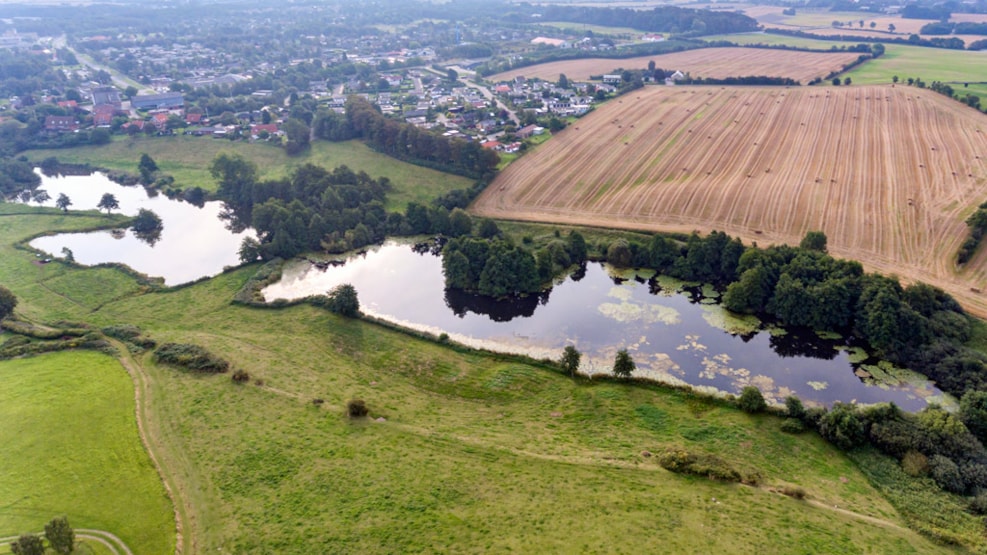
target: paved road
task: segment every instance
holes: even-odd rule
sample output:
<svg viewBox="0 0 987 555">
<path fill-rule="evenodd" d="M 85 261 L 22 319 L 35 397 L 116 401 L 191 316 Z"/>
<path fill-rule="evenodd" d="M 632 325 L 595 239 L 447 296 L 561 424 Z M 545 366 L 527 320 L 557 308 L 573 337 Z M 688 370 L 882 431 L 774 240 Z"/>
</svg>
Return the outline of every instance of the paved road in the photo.
<svg viewBox="0 0 987 555">
<path fill-rule="evenodd" d="M 125 89 L 130 86 L 136 87 L 139 91 L 147 93 L 154 93 L 155 91 L 145 86 L 114 69 L 96 62 L 92 58 L 73 49 L 67 45 L 66 37 L 63 35 L 52 40 L 52 44 L 53 48 L 66 48 L 74 54 L 80 63 L 95 71 L 103 70 L 110 74 L 113 84 L 121 89 Z"/>
<path fill-rule="evenodd" d="M 516 113 L 506 106 L 499 98 L 495 97 L 489 89 L 484 86 L 466 78 L 460 77 L 460 80 L 464 82 L 468 87 L 476 89 L 488 100 L 494 101 L 497 107 L 507 112 L 509 119 L 518 127 L 520 127 L 520 121 Z"/>
</svg>

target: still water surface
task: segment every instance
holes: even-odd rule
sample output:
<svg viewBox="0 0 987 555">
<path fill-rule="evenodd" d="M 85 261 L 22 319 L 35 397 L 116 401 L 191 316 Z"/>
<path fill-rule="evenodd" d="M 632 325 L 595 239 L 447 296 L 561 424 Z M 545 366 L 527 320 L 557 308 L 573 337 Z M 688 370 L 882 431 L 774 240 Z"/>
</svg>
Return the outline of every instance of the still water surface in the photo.
<svg viewBox="0 0 987 555">
<path fill-rule="evenodd" d="M 252 230 L 233 234 L 219 217 L 222 207 L 222 202 L 207 202 L 201 207 L 160 195 L 150 198 L 144 188 L 139 186 L 121 186 L 100 173 L 85 176 L 42 176 L 42 187 L 52 198 L 44 205 L 53 207 L 60 193 L 66 194 L 72 202 L 70 210 L 95 209 L 104 193 L 113 193 L 121 207 L 113 212 L 134 216 L 141 207 L 155 212 L 163 221 L 163 230 L 158 241 L 152 245 L 135 237 L 132 231 L 110 230 L 81 233 L 68 233 L 38 238 L 30 242 L 32 247 L 62 258 L 62 247 L 70 248 L 77 263 L 89 265 L 110 262 L 121 263 L 149 276 L 163 278 L 166 285 L 176 285 L 219 274 L 225 266 L 239 265 L 238 250 L 245 235 L 254 234 Z"/>
<path fill-rule="evenodd" d="M 444 332 L 456 341 L 476 347 L 557 359 L 565 345 L 575 345 L 583 354 L 582 371 L 591 374 L 608 373 L 617 350 L 626 347 L 638 365 L 635 375 L 722 393 L 737 393 L 746 385 L 756 385 L 769 401 L 776 403 L 793 394 L 810 403 L 829 405 L 836 401 L 867 403 L 891 401 L 908 410 L 919 410 L 930 401 L 951 403 L 933 384 L 920 375 L 905 370 L 877 366 L 862 350 L 841 339 L 825 340 L 808 331 L 798 335 L 738 320 L 716 304 L 683 290 L 682 284 L 645 275 L 619 274 L 601 264 L 592 264 L 539 296 L 510 301 L 499 301 L 445 289 L 439 256 L 393 241 L 348 259 L 343 264 L 320 268 L 302 260 L 286 264 L 282 279 L 264 289 L 265 300 L 292 299 L 325 292 L 344 282 L 355 286 L 364 312 L 408 327 L 437 334 Z"/>
</svg>

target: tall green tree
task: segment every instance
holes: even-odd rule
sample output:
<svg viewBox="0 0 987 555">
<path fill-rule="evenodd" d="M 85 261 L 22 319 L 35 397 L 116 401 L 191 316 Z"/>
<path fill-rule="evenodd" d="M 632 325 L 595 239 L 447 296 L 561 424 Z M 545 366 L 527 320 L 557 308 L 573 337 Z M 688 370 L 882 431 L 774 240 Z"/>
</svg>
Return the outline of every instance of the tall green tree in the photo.
<svg viewBox="0 0 987 555">
<path fill-rule="evenodd" d="M 112 193 L 106 193 L 102 195 L 102 196 L 97 206 L 97 209 L 106 210 L 108 215 L 111 210 L 118 209 L 119 207 L 119 203 L 116 198 Z"/>
<path fill-rule="evenodd" d="M 153 174 L 159 170 L 158 166 L 151 156 L 146 153 L 142 153 L 138 165 L 138 170 L 141 176 L 142 183 L 148 184 L 153 181 Z"/>
<path fill-rule="evenodd" d="M 569 345 L 564 348 L 560 361 L 560 365 L 571 377 L 575 377 L 577 371 L 578 371 L 581 359 L 581 354 L 573 345 Z"/>
<path fill-rule="evenodd" d="M 17 304 L 17 300 L 15 295 L 10 290 L 3 286 L 0 286 L 0 321 L 11 315 Z"/>
<path fill-rule="evenodd" d="M 58 553 L 62 555 L 68 555 L 74 550 L 75 538 L 74 532 L 68 522 L 67 517 L 63 516 L 52 519 L 45 527 L 45 536 L 50 546 Z"/>
<path fill-rule="evenodd" d="M 800 243 L 800 248 L 816 251 L 824 253 L 827 252 L 827 238 L 824 232 L 820 231 L 808 231 Z"/>
<path fill-rule="evenodd" d="M 350 284 L 341 284 L 329 292 L 329 310 L 337 314 L 350 318 L 354 318 L 359 314 L 360 308 L 357 292 L 355 288 Z"/>
<path fill-rule="evenodd" d="M 252 189 L 257 180 L 257 168 L 255 164 L 246 160 L 238 154 L 220 153 L 213 161 L 210 166 L 210 173 L 218 184 L 217 194 L 222 197 L 238 205 L 248 205 L 252 203 Z"/>
<path fill-rule="evenodd" d="M 72 205 L 72 201 L 70 199 L 65 193 L 60 193 L 56 201 L 56 207 L 60 209 L 64 212 L 67 212 L 68 208 Z"/>
<path fill-rule="evenodd" d="M 40 537 L 32 534 L 24 534 L 10 544 L 10 550 L 15 555 L 44 555 L 44 546 Z"/>
<path fill-rule="evenodd" d="M 630 378 L 636 366 L 631 356 L 626 349 L 621 349 L 616 353 L 612 371 L 616 377 L 625 379 Z"/>
</svg>

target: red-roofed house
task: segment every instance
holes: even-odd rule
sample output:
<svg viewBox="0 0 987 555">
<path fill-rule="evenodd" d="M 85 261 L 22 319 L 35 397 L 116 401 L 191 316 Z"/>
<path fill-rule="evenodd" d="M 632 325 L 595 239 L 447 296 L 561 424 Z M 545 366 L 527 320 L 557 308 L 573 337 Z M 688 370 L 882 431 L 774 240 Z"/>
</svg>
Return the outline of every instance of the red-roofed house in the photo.
<svg viewBox="0 0 987 555">
<path fill-rule="evenodd" d="M 117 110 L 111 105 L 102 105 L 94 107 L 93 111 L 93 126 L 110 126 L 113 118 Z"/>
<path fill-rule="evenodd" d="M 481 143 L 481 147 L 493 150 L 497 150 L 501 145 L 500 141 L 493 140 Z"/>
<path fill-rule="evenodd" d="M 196 112 L 189 112 L 191 113 L 186 113 L 185 117 L 185 121 L 189 124 L 201 124 L 204 114 Z"/>
<path fill-rule="evenodd" d="M 66 108 L 70 108 L 74 109 L 78 106 L 77 101 L 73 100 L 67 100 L 63 101 L 58 101 L 57 105 L 60 107 Z"/>
<path fill-rule="evenodd" d="M 168 113 L 160 112 L 162 113 L 157 113 L 151 116 L 151 123 L 156 126 L 159 130 L 163 130 L 166 126 L 169 117 Z"/>
<path fill-rule="evenodd" d="M 276 124 L 270 123 L 272 124 L 255 124 L 251 125 L 250 130 L 251 137 L 256 139 L 264 132 L 272 136 L 277 136 L 281 135 L 281 132 Z"/>
<path fill-rule="evenodd" d="M 47 116 L 45 120 L 44 129 L 49 132 L 54 132 L 59 133 L 69 131 L 74 131 L 78 129 L 78 123 L 74 116 Z"/>
</svg>

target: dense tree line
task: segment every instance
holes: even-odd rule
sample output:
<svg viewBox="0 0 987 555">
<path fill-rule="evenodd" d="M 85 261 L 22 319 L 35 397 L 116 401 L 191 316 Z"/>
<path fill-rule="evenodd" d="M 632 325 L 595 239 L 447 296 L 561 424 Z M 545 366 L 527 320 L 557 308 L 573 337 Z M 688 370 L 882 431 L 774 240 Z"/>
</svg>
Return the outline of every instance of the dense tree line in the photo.
<svg viewBox="0 0 987 555">
<path fill-rule="evenodd" d="M 713 85 L 725 85 L 738 86 L 750 85 L 773 86 L 797 86 L 801 84 L 793 79 L 785 77 L 772 77 L 771 76 L 747 76 L 718 78 L 687 78 L 681 81 L 682 84 Z"/>
<path fill-rule="evenodd" d="M 705 35 L 750 32 L 758 30 L 757 20 L 736 12 L 703 10 L 668 6 L 658 7 L 651 10 L 640 10 L 625 8 L 600 8 L 551 5 L 538 8 L 545 21 L 561 21 L 617 27 L 626 27 L 648 32 L 689 33 L 696 35 Z"/>
<path fill-rule="evenodd" d="M 40 185 L 41 181 L 39 176 L 33 172 L 33 167 L 29 162 L 8 158 L 0 158 L 0 199 L 7 198 L 13 198 L 19 195 L 25 190 L 34 191 Z"/>
<path fill-rule="evenodd" d="M 827 35 L 824 39 L 829 40 L 851 42 L 889 43 L 949 49 L 965 49 L 965 44 L 963 40 L 955 37 L 949 38 L 939 38 L 923 39 L 917 34 L 911 34 L 908 38 L 894 37 L 873 37 L 849 35 Z M 819 40 L 820 36 L 812 33 L 796 30 L 772 28 L 763 32 Z"/>
<path fill-rule="evenodd" d="M 553 61 L 587 58 L 623 59 L 651 55 L 657 55 L 696 49 L 705 47 L 705 43 L 697 40 L 684 40 L 676 38 L 659 42 L 623 45 L 618 49 L 609 50 L 585 51 L 578 49 L 566 49 L 554 48 L 525 53 L 523 56 L 512 56 L 507 59 L 499 59 L 491 60 L 476 67 L 477 74 L 481 76 L 490 75 L 510 70 Z"/>
<path fill-rule="evenodd" d="M 508 239 L 500 236 L 495 226 L 487 219 L 479 226 L 476 236 L 463 236 L 451 239 L 444 247 L 442 253 L 446 287 L 468 291 L 499 298 L 537 293 L 541 291 L 543 284 L 551 280 L 553 276 L 566 268 L 583 263 L 586 259 L 587 247 L 582 235 L 574 231 L 564 239 L 559 237 L 535 253 L 516 245 Z"/>
<path fill-rule="evenodd" d="M 236 155 L 221 154 L 212 163 L 211 172 L 219 185 L 217 195 L 226 202 L 232 218 L 255 229 L 259 238 L 258 244 L 247 243 L 240 254 L 247 262 L 256 258 L 291 257 L 306 251 L 323 249 L 336 253 L 357 248 L 382 240 L 387 233 L 402 231 L 384 209 L 383 201 L 390 184 L 387 178 L 374 179 L 363 172 L 356 173 L 343 165 L 331 171 L 308 163 L 295 170 L 289 178 L 259 181 L 255 165 Z"/>
<path fill-rule="evenodd" d="M 481 147 L 477 142 L 448 138 L 383 115 L 375 105 L 360 97 L 352 96 L 346 102 L 345 122 L 336 114 L 329 112 L 320 113 L 315 124 L 315 133 L 317 137 L 333 140 L 359 137 L 375 150 L 399 159 L 449 172 L 476 178 L 488 176 L 494 171 L 500 159 L 495 152 Z"/>
</svg>

